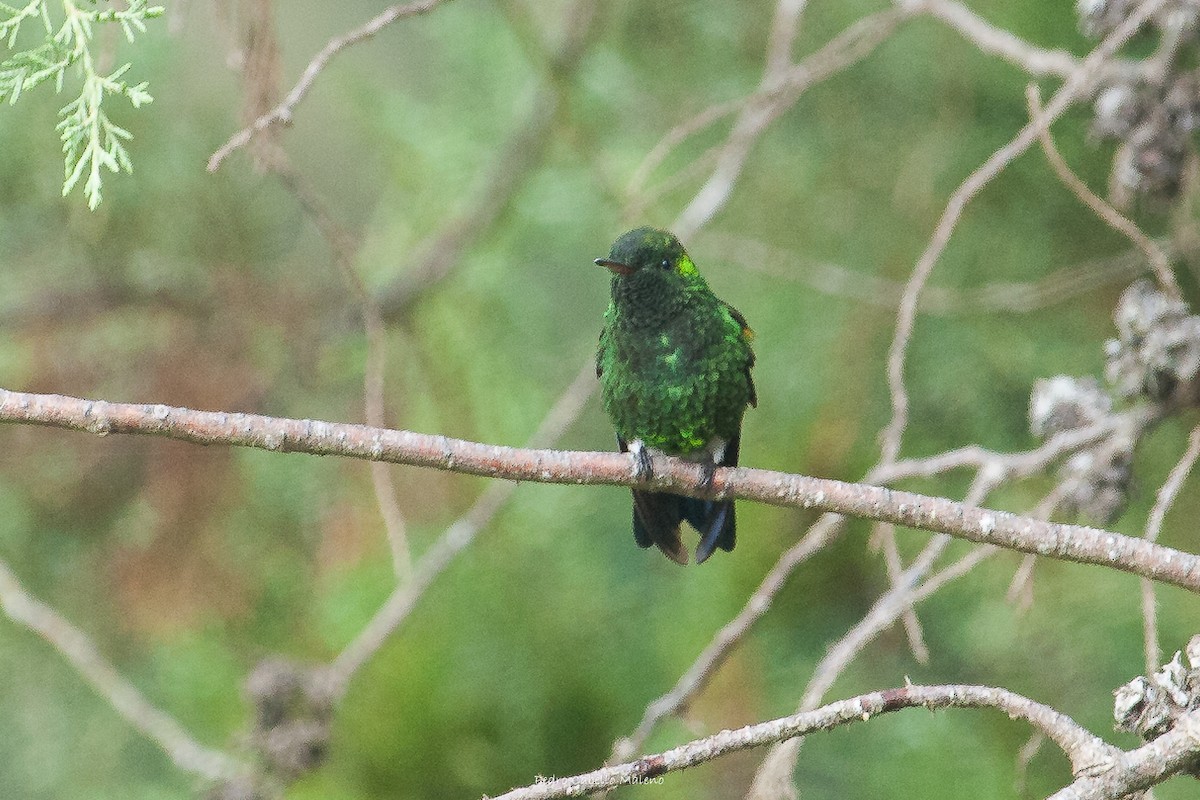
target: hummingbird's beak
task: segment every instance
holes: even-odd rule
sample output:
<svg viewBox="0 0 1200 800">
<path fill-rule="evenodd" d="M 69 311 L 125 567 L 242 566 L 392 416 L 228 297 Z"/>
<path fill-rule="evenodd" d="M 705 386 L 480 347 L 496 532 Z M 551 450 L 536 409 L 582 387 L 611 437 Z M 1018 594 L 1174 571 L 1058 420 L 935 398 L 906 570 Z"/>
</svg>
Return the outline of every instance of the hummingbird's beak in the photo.
<svg viewBox="0 0 1200 800">
<path fill-rule="evenodd" d="M 626 276 L 632 274 L 634 270 L 626 264 L 605 258 L 597 258 L 593 263 L 607 268 L 617 275 Z"/>
</svg>

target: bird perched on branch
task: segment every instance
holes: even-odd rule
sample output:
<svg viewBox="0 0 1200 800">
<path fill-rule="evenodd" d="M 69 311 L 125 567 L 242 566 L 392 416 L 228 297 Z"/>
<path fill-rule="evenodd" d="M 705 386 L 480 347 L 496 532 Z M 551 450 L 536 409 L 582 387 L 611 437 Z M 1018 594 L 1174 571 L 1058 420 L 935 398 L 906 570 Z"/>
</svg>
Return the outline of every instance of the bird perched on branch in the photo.
<svg viewBox="0 0 1200 800">
<path fill-rule="evenodd" d="M 612 299 L 605 316 L 596 363 L 604 408 L 614 423 L 621 452 L 633 452 L 642 478 L 650 476 L 649 449 L 704 464 L 710 482 L 716 465 L 735 466 L 738 462 L 741 424 L 746 407 L 758 401 L 750 372 L 755 360 L 750 344 L 753 334 L 741 313 L 715 296 L 676 237 L 665 231 L 645 227 L 627 232 L 615 241 L 608 256 L 594 262 L 612 271 Z M 680 524 L 686 519 L 701 535 L 695 559 L 703 563 L 717 546 L 729 552 L 735 545 L 736 526 L 733 500 L 712 501 L 634 489 L 633 534 L 639 547 L 654 545 L 674 561 L 686 565 L 689 556 L 681 541 Z"/>
</svg>

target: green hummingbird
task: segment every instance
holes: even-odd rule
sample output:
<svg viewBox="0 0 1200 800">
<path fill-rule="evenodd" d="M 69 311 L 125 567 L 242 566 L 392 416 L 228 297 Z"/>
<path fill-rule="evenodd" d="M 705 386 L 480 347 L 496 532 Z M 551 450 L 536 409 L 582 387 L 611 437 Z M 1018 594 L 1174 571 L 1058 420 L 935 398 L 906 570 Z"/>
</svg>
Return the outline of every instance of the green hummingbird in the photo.
<svg viewBox="0 0 1200 800">
<path fill-rule="evenodd" d="M 634 453 L 641 476 L 650 473 L 649 449 L 703 464 L 710 482 L 716 465 L 735 466 L 738 462 L 741 423 L 747 406 L 756 406 L 757 398 L 750 372 L 755 359 L 751 346 L 753 335 L 743 315 L 715 296 L 674 234 L 644 226 L 621 235 L 613 245 L 608 256 L 594 261 L 612 271 L 611 296 L 597 352 L 596 371 L 601 384 L 603 406 L 615 426 L 620 451 Z M 633 533 L 636 543 L 645 549 L 653 544 L 675 562 L 686 565 L 689 556 L 680 539 L 680 522 L 687 520 L 702 536 L 695 555 L 698 563 L 706 560 L 717 546 L 730 552 L 735 544 L 736 525 L 733 500 L 712 501 L 634 489 Z"/>
</svg>

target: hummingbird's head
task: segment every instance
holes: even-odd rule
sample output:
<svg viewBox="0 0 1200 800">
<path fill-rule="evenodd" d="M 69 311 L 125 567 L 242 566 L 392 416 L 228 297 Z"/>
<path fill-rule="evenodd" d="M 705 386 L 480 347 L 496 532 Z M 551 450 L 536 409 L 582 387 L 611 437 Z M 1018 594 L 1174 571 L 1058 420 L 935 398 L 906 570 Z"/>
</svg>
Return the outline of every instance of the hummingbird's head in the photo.
<svg viewBox="0 0 1200 800">
<path fill-rule="evenodd" d="M 639 283 L 647 282 L 671 284 L 680 278 L 689 279 L 698 277 L 698 272 L 677 238 L 669 232 L 649 227 L 642 227 L 628 232 L 619 237 L 613 245 L 608 257 L 594 260 L 596 264 L 608 268 L 616 277 L 635 279 Z"/>
</svg>

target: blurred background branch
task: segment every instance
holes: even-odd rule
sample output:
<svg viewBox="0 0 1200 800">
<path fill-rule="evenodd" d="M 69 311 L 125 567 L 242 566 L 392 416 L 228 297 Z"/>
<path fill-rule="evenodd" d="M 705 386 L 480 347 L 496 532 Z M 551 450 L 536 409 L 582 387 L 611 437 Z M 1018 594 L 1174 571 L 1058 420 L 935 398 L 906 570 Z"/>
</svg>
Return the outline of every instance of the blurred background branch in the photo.
<svg viewBox="0 0 1200 800">
<path fill-rule="evenodd" d="M 28 594 L 6 563 L 0 560 L 0 606 L 12 621 L 26 627 L 43 639 L 75 667 L 83 678 L 131 725 L 157 744 L 180 769 L 211 781 L 234 779 L 250 772 L 250 767 L 228 755 L 200 744 L 172 717 L 153 705 L 102 656 L 91 639 L 53 609 Z"/>
</svg>

